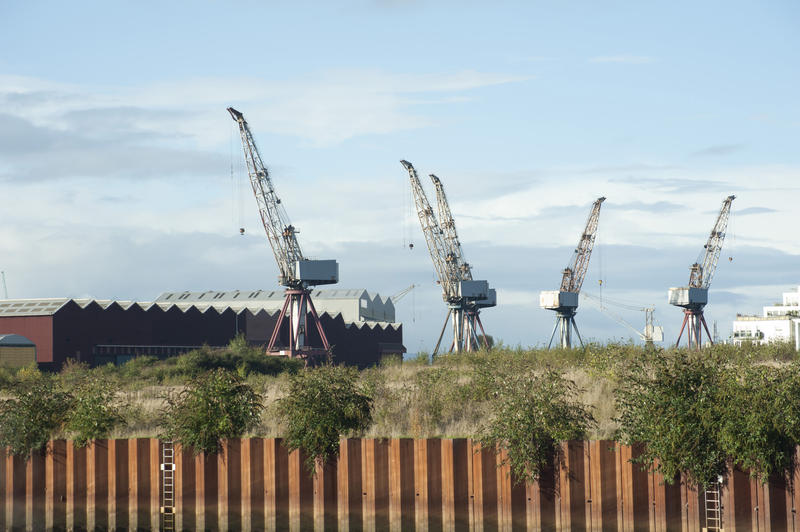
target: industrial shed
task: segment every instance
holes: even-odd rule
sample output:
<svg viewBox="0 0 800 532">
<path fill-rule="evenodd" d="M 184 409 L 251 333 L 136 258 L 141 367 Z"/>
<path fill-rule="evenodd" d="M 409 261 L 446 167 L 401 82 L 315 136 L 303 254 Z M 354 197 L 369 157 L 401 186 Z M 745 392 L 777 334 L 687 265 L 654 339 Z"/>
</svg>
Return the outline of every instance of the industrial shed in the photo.
<svg viewBox="0 0 800 532">
<path fill-rule="evenodd" d="M 36 360 L 45 367 L 59 368 L 68 357 L 92 364 L 121 363 L 135 356 L 146 354 L 163 358 L 176 355 L 204 345 L 225 346 L 238 334 L 244 334 L 249 343 L 256 345 L 266 344 L 277 320 L 283 298 L 282 291 L 243 290 L 227 292 L 166 292 L 154 302 L 142 302 L 78 299 L 0 300 L 0 332 L 23 335 L 35 344 Z M 370 296 L 366 290 L 314 290 L 315 303 L 333 350 L 334 361 L 362 367 L 377 363 L 384 355 L 404 353 L 401 324 L 374 318 L 394 318 L 394 308 L 391 302 L 378 296 Z M 311 343 L 319 342 L 315 331 L 308 332 Z M 325 292 L 337 292 L 331 297 L 325 297 Z"/>
</svg>

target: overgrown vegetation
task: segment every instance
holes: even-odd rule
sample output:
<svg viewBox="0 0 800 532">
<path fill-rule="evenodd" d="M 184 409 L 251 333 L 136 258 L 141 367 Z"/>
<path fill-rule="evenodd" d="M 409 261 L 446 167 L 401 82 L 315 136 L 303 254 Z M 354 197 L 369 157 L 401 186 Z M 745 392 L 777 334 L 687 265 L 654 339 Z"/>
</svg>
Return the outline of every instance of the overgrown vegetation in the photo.
<svg viewBox="0 0 800 532">
<path fill-rule="evenodd" d="M 306 449 L 310 462 L 336 455 L 340 436 L 397 437 L 469 437 L 505 449 L 517 479 L 539 475 L 563 438 L 618 439 L 647 444 L 641 463 L 649 468 L 657 464 L 668 479 L 681 472 L 702 484 L 732 464 L 762 477 L 787 471 L 800 435 L 800 369 L 795 351 L 785 344 L 737 347 L 721 345 L 703 349 L 700 353 L 660 349 L 648 350 L 632 344 L 590 345 L 583 349 L 557 350 L 511 348 L 501 344 L 487 352 L 430 357 L 425 353 L 411 360 L 387 359 L 378 366 L 361 371 L 329 367 L 301 372 L 302 362 L 267 356 L 238 337 L 225 349 L 204 348 L 165 361 L 141 356 L 121 366 L 88 367 L 71 362 L 56 376 L 43 375 L 31 368 L 16 370 L 0 369 L 0 443 L 23 455 L 54 437 L 68 437 L 84 444 L 98 437 L 149 437 L 168 434 L 199 451 L 216 452 L 223 438 L 247 435 L 287 438 L 290 447 Z M 200 390 L 199 381 L 216 374 L 217 383 Z M 237 405 L 225 408 L 223 398 Z"/>
<path fill-rule="evenodd" d="M 324 462 L 333 456 L 338 455 L 340 438 L 344 435 L 356 435 L 362 433 L 371 423 L 372 399 L 360 383 L 358 372 L 355 368 L 329 365 L 297 373 L 289 379 L 287 395 L 277 402 L 277 412 L 285 428 L 285 444 L 290 450 L 301 449 L 307 454 L 306 467 L 313 473 L 317 461 Z"/>
<path fill-rule="evenodd" d="M 644 451 L 637 461 L 648 467 L 653 467 L 663 473 L 668 482 L 684 472 L 692 482 L 702 486 L 708 485 L 726 472 L 730 463 L 765 479 L 772 473 L 785 473 L 791 468 L 795 448 L 800 442 L 800 368 L 795 361 L 785 366 L 753 363 L 749 356 L 725 357 L 729 350 L 718 349 L 695 352 L 683 350 L 651 353 L 631 363 L 621 377 L 616 396 L 620 424 L 619 439 L 626 443 L 645 443 Z"/>
<path fill-rule="evenodd" d="M 166 406 L 162 413 L 165 419 L 163 436 L 193 450 L 196 454 L 203 452 L 212 454 L 219 452 L 223 439 L 240 437 L 257 424 L 263 407 L 260 397 L 251 386 L 244 382 L 239 374 L 223 368 L 218 368 L 194 377 L 179 393 L 166 396 Z"/>
<path fill-rule="evenodd" d="M 31 368 L 24 368 L 17 373 L 17 378 L 6 391 L 11 397 L 0 402 L 0 445 L 7 447 L 12 454 L 20 456 L 28 456 L 31 451 L 43 451 L 47 443 L 63 426 L 71 401 L 71 395 L 59 389 L 56 379 L 52 376 Z"/>
<path fill-rule="evenodd" d="M 493 416 L 484 429 L 481 439 L 483 445 L 498 450 L 503 449 L 507 451 L 507 457 L 502 461 L 510 466 L 513 477 L 516 481 L 529 481 L 539 478 L 542 472 L 553 460 L 557 453 L 559 442 L 574 439 L 584 439 L 590 426 L 595 422 L 588 408 L 577 400 L 578 390 L 574 383 L 555 370 L 549 369 L 539 374 L 499 373 L 494 380 L 492 404 Z"/>
</svg>

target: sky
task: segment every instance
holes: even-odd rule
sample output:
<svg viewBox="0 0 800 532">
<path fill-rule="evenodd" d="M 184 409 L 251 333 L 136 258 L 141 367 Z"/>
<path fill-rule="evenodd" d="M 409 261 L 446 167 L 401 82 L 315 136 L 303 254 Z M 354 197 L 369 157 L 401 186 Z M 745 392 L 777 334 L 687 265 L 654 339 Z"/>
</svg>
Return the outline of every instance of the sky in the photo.
<svg viewBox="0 0 800 532">
<path fill-rule="evenodd" d="M 427 174 L 442 178 L 473 275 L 497 288 L 498 306 L 481 313 L 486 332 L 510 346 L 539 346 L 549 341 L 554 313 L 538 308 L 540 290 L 556 290 L 595 198 L 605 196 L 596 243 L 583 291 L 634 307 L 656 306 L 655 317 L 673 343 L 682 320 L 681 310 L 666 303 L 668 287 L 685 285 L 726 195 L 736 194 L 722 258 L 711 288 L 705 318 L 726 338 L 737 313 L 756 313 L 800 284 L 800 243 L 796 224 L 800 195 L 800 31 L 800 4 L 793 1 L 620 2 L 616 1 L 510 2 L 384 0 L 329 2 L 45 2 L 0 2 L 0 270 L 5 271 L 9 298 L 85 297 L 147 301 L 168 290 L 275 288 L 277 272 L 245 174 L 238 130 L 225 109 L 231 105 L 245 114 L 307 257 L 339 261 L 341 288 L 363 288 L 388 296 L 418 285 L 396 305 L 408 351 L 432 350 L 446 313 L 399 159 L 413 162 L 434 200 Z M 584 300 L 575 319 L 584 339 L 625 342 L 635 334 Z M 644 327 L 643 312 L 609 307 L 637 330 Z"/>
</svg>

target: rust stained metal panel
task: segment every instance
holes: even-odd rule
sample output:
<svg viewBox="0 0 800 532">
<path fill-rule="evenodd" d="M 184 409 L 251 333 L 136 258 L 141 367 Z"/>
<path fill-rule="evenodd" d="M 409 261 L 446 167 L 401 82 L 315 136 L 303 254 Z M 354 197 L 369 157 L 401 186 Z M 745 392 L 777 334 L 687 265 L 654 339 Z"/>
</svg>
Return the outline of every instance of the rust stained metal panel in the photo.
<svg viewBox="0 0 800 532">
<path fill-rule="evenodd" d="M 159 439 L 150 439 L 146 450 L 149 454 L 149 469 L 147 474 L 149 482 L 149 499 L 148 503 L 149 511 L 149 523 L 152 530 L 159 529 L 161 525 L 160 520 L 160 514 L 161 474 L 160 468 L 161 458 L 161 443 Z"/>
<path fill-rule="evenodd" d="M 264 496 L 264 508 L 265 530 L 271 531 L 276 529 L 276 440 L 272 438 L 268 439 L 264 439 L 263 456 Z"/>
<path fill-rule="evenodd" d="M 506 531 L 510 530 L 512 520 L 511 515 L 512 509 L 511 505 L 510 474 L 510 467 L 508 463 L 504 463 L 508 459 L 508 454 L 505 449 L 499 448 L 496 457 L 495 468 L 496 474 L 497 498 L 498 530 Z"/>
<path fill-rule="evenodd" d="M 700 532 L 701 528 L 700 525 L 701 495 L 696 486 L 689 482 L 687 476 L 681 476 L 681 494 L 682 516 L 682 529 L 687 532 Z"/>
<path fill-rule="evenodd" d="M 355 439 L 345 439 L 340 441 L 340 451 L 338 469 L 338 517 L 340 530 L 360 530 L 363 524 L 362 511 L 362 493 L 361 440 Z"/>
<path fill-rule="evenodd" d="M 240 440 L 240 447 L 239 462 L 237 466 L 241 472 L 239 480 L 240 500 L 238 519 L 242 530 L 252 530 L 253 526 L 252 520 L 254 507 L 252 490 L 253 488 L 253 480 L 252 475 L 253 471 L 252 462 L 252 446 L 256 445 L 255 438 L 251 438 L 244 440 Z M 259 526 L 263 526 L 262 522 Z"/>
<path fill-rule="evenodd" d="M 427 440 L 421 439 L 414 440 L 414 456 L 413 460 L 414 474 L 414 491 L 415 495 L 414 504 L 415 511 L 414 515 L 415 523 L 415 530 L 419 532 L 427 531 L 428 527 L 428 485 Z"/>
<path fill-rule="evenodd" d="M 427 522 L 427 529 L 432 532 L 441 532 L 443 528 L 442 513 L 442 439 L 425 439 L 427 474 L 426 490 L 427 494 L 425 505 L 426 503 L 428 517 Z"/>
<path fill-rule="evenodd" d="M 204 530 L 207 528 L 205 516 L 206 512 L 205 507 L 205 491 L 206 487 L 205 480 L 205 466 L 204 468 L 205 457 L 201 454 L 194 455 L 194 492 L 195 502 L 194 506 L 195 510 L 195 522 L 196 530 Z"/>
<path fill-rule="evenodd" d="M 264 530 L 266 526 L 265 504 L 266 486 L 267 485 L 264 462 L 264 454 L 265 440 L 261 438 L 252 438 L 248 443 L 250 467 L 244 471 L 250 471 L 249 478 L 243 474 L 242 483 L 248 483 L 251 495 L 250 503 L 252 510 L 250 514 L 250 518 L 254 528 L 258 530 Z"/>
<path fill-rule="evenodd" d="M 40 530 L 44 529 L 45 523 L 45 457 L 44 453 L 34 452 L 26 464 L 26 494 L 25 498 L 26 520 L 26 525 L 34 530 Z"/>
<path fill-rule="evenodd" d="M 390 530 L 396 531 L 413 529 L 415 516 L 415 482 L 414 459 L 414 440 L 406 438 L 391 440 L 389 446 L 389 520 Z"/>
<path fill-rule="evenodd" d="M 280 439 L 275 439 L 275 529 L 283 531 L 288 530 L 290 525 L 289 514 L 289 491 L 290 487 L 289 474 L 289 452 Z"/>
<path fill-rule="evenodd" d="M 229 494 L 230 486 L 229 482 L 230 460 L 230 453 L 229 442 L 224 440 L 219 453 L 212 458 L 216 464 L 217 480 L 216 496 L 217 502 L 217 527 L 221 530 L 229 530 Z"/>
<path fill-rule="evenodd" d="M 338 512 L 337 495 L 338 481 L 337 460 L 331 458 L 325 463 L 316 462 L 316 473 L 313 480 L 314 484 L 314 530 L 320 531 L 333 530 L 337 529 L 338 519 Z"/>
<path fill-rule="evenodd" d="M 175 443 L 174 448 L 174 461 L 176 469 L 174 473 L 175 517 L 176 530 L 191 530 L 195 528 L 195 474 L 194 461 L 191 450 L 187 450 Z"/>
<path fill-rule="evenodd" d="M 455 439 L 450 441 L 452 445 L 452 475 L 453 487 L 452 491 L 454 500 L 453 504 L 454 508 L 454 515 L 453 530 L 460 532 L 469 530 L 470 489 L 469 468 L 471 450 L 470 441 L 466 439 Z"/>
<path fill-rule="evenodd" d="M 482 517 L 483 529 L 486 531 L 494 531 L 499 530 L 498 499 L 497 464 L 497 457 L 494 448 L 485 447 L 480 450 L 481 459 L 480 463 L 481 467 L 480 471 L 482 487 Z"/>
<path fill-rule="evenodd" d="M 593 520 L 592 529 L 606 531 L 617 530 L 619 525 L 618 520 L 617 477 L 616 471 L 617 449 L 616 442 L 605 440 L 593 442 L 593 463 L 592 473 L 594 481 L 594 487 L 592 493 Z"/>
<path fill-rule="evenodd" d="M 98 503 L 101 503 L 98 491 L 103 489 L 102 482 L 98 482 L 98 474 L 102 474 L 105 470 L 102 464 L 98 464 L 98 460 L 105 458 L 107 461 L 107 456 L 99 457 L 97 451 L 98 441 L 91 441 L 86 448 L 87 476 L 86 510 L 87 514 L 87 529 L 94 530 L 101 525 L 98 524 Z M 100 517 L 100 522 L 107 521 L 106 516 Z"/>
<path fill-rule="evenodd" d="M 375 439 L 362 439 L 361 452 L 362 513 L 363 519 L 363 523 L 362 530 L 372 532 L 376 531 L 375 518 Z"/>
<path fill-rule="evenodd" d="M 483 532 L 484 528 L 484 490 L 483 471 L 484 451 L 478 442 L 472 441 L 471 466 L 470 468 L 471 472 L 472 480 L 471 484 L 472 488 L 472 507 L 470 528 L 477 532 Z"/>
<path fill-rule="evenodd" d="M 128 459 L 127 463 L 128 473 L 128 487 L 127 491 L 128 501 L 128 510 L 127 515 L 130 528 L 135 529 L 140 527 L 138 516 L 139 512 L 139 500 L 138 496 L 140 479 L 139 476 L 139 467 L 140 457 L 138 452 L 137 439 L 132 439 L 128 441 Z M 68 442 L 68 451 L 70 445 Z M 68 460 L 70 458 L 68 453 Z"/>
<path fill-rule="evenodd" d="M 135 492 L 136 504 L 135 517 L 138 528 L 153 528 L 150 519 L 150 495 L 153 480 L 156 481 L 155 487 L 157 490 L 157 479 L 151 479 L 151 456 L 149 451 L 151 439 L 138 438 L 133 440 L 132 448 L 136 454 L 136 488 Z"/>
<path fill-rule="evenodd" d="M 787 503 L 787 491 L 789 491 L 786 480 L 783 475 L 775 474 L 770 477 L 768 483 L 761 485 L 765 495 L 765 519 L 768 529 L 773 531 L 782 530 L 788 530 L 786 501 Z"/>
<path fill-rule="evenodd" d="M 86 510 L 87 494 L 87 455 L 86 448 L 76 447 L 73 442 L 67 442 L 67 512 L 68 524 L 71 516 L 72 529 L 85 529 L 87 526 L 87 514 Z"/>
<path fill-rule="evenodd" d="M 337 470 L 337 476 L 338 496 L 337 501 L 339 530 L 349 530 L 349 501 L 350 497 L 349 488 L 349 462 L 348 457 L 351 450 L 346 439 L 340 440 L 339 462 Z"/>
<path fill-rule="evenodd" d="M 125 529 L 129 528 L 128 509 L 128 500 L 129 477 L 128 454 L 129 440 L 111 440 L 109 444 L 109 451 L 108 462 L 110 471 L 109 498 L 109 529 Z"/>
<path fill-rule="evenodd" d="M 45 465 L 46 470 L 45 479 L 46 502 L 45 507 L 45 530 L 66 529 L 66 442 L 62 440 L 55 440 L 50 443 Z"/>
<path fill-rule="evenodd" d="M 373 439 L 374 473 L 374 497 L 375 529 L 379 531 L 384 531 L 389 529 L 389 450 L 390 448 L 388 439 Z"/>
<path fill-rule="evenodd" d="M 443 530 L 446 532 L 453 532 L 455 528 L 455 495 L 454 464 L 454 453 L 453 440 L 446 439 L 441 442 L 442 507 L 442 514 Z"/>
<path fill-rule="evenodd" d="M 7 501 L 10 502 L 10 509 L 7 505 L 7 510 L 6 521 L 8 530 L 26 529 L 26 462 L 25 457 L 17 456 L 11 456 L 7 464 L 7 477 L 11 481 L 7 488 Z"/>
</svg>

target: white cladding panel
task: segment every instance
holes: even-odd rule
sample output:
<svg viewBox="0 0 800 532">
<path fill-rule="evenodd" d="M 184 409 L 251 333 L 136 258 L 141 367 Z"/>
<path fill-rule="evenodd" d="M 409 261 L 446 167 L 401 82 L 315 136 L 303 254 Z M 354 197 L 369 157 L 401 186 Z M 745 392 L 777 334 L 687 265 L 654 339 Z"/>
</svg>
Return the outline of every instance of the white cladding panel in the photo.
<svg viewBox="0 0 800 532">
<path fill-rule="evenodd" d="M 681 306 L 686 306 L 690 304 L 707 304 L 708 300 L 708 289 L 691 287 L 674 287 L 669 289 L 668 301 L 670 305 Z"/>
<path fill-rule="evenodd" d="M 459 296 L 461 297 L 473 299 L 486 299 L 489 291 L 488 282 L 484 280 L 464 280 L 459 282 Z"/>
<path fill-rule="evenodd" d="M 308 282 L 310 284 L 332 284 L 338 282 L 338 264 L 336 260 L 304 260 L 295 262 L 295 270 L 294 274 L 297 279 Z"/>
<path fill-rule="evenodd" d="M 555 309 L 565 307 L 578 307 L 579 294 L 576 292 L 554 291 L 542 291 L 540 294 L 540 307 L 548 309 Z"/>
</svg>

